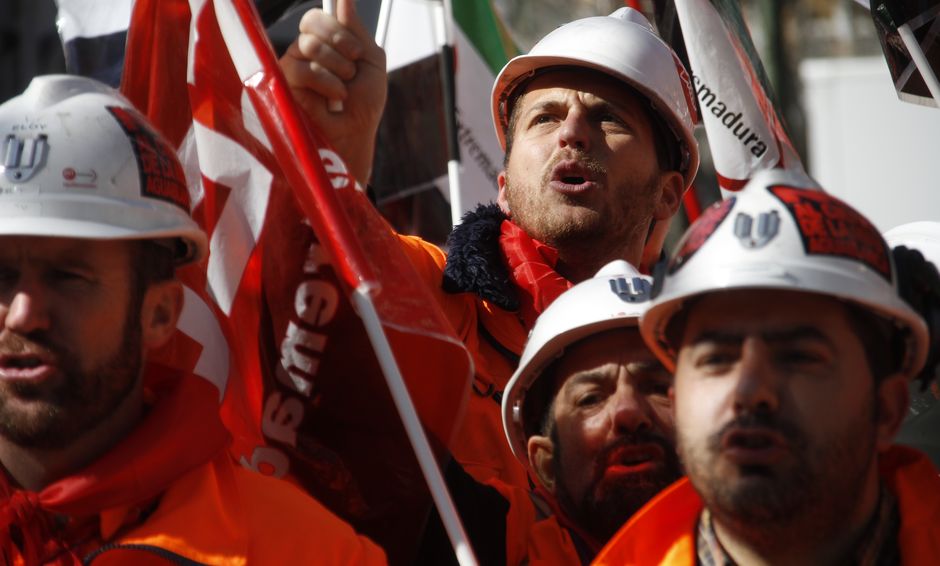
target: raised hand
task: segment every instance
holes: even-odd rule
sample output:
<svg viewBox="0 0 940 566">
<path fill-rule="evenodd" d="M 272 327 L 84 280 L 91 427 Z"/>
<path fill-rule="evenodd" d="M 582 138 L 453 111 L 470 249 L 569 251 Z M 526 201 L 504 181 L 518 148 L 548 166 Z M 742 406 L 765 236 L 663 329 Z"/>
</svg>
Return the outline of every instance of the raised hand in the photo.
<svg viewBox="0 0 940 566">
<path fill-rule="evenodd" d="M 385 104 L 387 90 L 386 55 L 362 24 L 356 12 L 354 0 L 337 0 L 335 17 L 317 9 L 310 10 L 301 19 L 298 37 L 279 62 L 295 98 L 307 115 L 317 126 L 343 158 L 357 180 L 364 185 L 368 182 L 371 171 L 376 133 Z M 330 101 L 342 101 L 343 111 L 330 111 Z"/>
</svg>

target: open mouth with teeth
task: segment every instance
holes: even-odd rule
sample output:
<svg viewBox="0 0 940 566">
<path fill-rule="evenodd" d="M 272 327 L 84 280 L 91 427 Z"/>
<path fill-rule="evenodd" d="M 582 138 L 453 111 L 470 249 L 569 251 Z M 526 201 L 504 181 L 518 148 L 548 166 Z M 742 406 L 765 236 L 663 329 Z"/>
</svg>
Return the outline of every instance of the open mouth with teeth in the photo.
<svg viewBox="0 0 940 566">
<path fill-rule="evenodd" d="M 636 473 L 647 471 L 659 465 L 663 458 L 661 450 L 656 445 L 631 445 L 616 450 L 608 455 L 605 467 L 605 474 Z"/>
<path fill-rule="evenodd" d="M 19 354 L 15 355 L 0 355 L 0 379 L 8 380 L 27 381 L 35 383 L 46 379 L 55 373 L 55 363 L 52 359 L 42 355 L 32 354 Z"/>
<path fill-rule="evenodd" d="M 38 367 L 42 364 L 42 360 L 34 356 L 30 356 L 28 357 L 18 357 L 8 358 L 2 366 L 15 369 L 29 369 Z"/>
<path fill-rule="evenodd" d="M 566 160 L 560 162 L 554 166 L 551 175 L 551 184 L 554 189 L 560 192 L 570 194 L 575 194 L 587 191 L 597 184 L 596 172 L 592 172 L 591 168 L 576 160 Z"/>
</svg>

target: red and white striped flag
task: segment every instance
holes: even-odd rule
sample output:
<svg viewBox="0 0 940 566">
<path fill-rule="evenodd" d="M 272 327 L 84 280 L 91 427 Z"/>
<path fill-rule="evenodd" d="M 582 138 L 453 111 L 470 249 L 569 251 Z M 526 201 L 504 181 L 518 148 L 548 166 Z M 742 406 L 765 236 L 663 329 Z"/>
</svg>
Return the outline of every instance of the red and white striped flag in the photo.
<svg viewBox="0 0 940 566">
<path fill-rule="evenodd" d="M 423 521 L 402 520 L 407 514 L 422 517 L 429 502 L 427 489 L 372 346 L 384 344 L 362 321 L 374 307 L 426 431 L 442 446 L 447 445 L 463 409 L 471 375 L 470 358 L 385 223 L 347 173 L 344 162 L 308 126 L 294 104 L 251 2 L 234 0 L 137 0 L 130 26 L 122 91 L 178 146 L 191 189 L 195 217 L 211 237 L 208 261 L 182 274 L 190 288 L 179 339 L 164 355 L 191 364 L 199 351 L 207 372 L 224 387 L 223 417 L 234 436 L 234 452 L 244 465 L 272 475 L 291 474 L 302 486 L 400 559 L 412 549 Z"/>
</svg>

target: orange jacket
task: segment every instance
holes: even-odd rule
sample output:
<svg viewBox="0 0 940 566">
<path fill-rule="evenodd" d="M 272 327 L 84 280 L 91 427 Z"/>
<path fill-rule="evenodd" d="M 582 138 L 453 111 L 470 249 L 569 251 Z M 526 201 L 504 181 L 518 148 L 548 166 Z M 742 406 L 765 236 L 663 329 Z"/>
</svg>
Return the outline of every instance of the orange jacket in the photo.
<svg viewBox="0 0 940 566">
<path fill-rule="evenodd" d="M 592 563 L 599 566 L 658 565 L 693 566 L 697 563 L 696 546 L 697 521 L 703 505 L 688 479 L 682 479 L 662 492 L 637 513 L 613 538 Z M 898 540 L 903 565 L 934 564 L 940 555 L 940 476 L 927 457 L 918 451 L 899 446 L 895 446 L 879 456 L 881 479 L 897 499 L 901 521 Z"/>
<path fill-rule="evenodd" d="M 458 337 L 463 341 L 473 358 L 475 369 L 474 386 L 463 421 L 458 427 L 452 447 L 453 455 L 466 471 L 482 483 L 495 478 L 522 489 L 529 489 L 525 470 L 512 453 L 503 430 L 500 405 L 503 391 L 516 368 L 516 361 L 509 356 L 519 358 L 529 331 L 514 313 L 499 308 L 471 293 L 450 294 L 442 290 L 442 284 L 446 255 L 437 247 L 416 237 L 399 236 L 402 247 L 440 305 Z"/>
<path fill-rule="evenodd" d="M 226 453 L 220 452 L 214 459 L 182 476 L 165 491 L 153 513 L 143 522 L 124 533 L 114 532 L 124 522 L 126 509 L 109 509 L 100 514 L 101 535 L 109 544 L 86 555 L 92 566 L 164 564 L 184 558 L 201 564 L 230 565 L 260 564 L 377 565 L 386 563 L 383 551 L 367 539 L 356 535 L 353 529 L 295 486 L 285 481 L 260 475 L 236 465 Z"/>
<path fill-rule="evenodd" d="M 558 521 L 556 517 L 552 516 L 535 523 L 530 530 L 528 540 L 528 566 L 580 566 L 584 563 L 579 555 L 570 531 L 562 526 Z"/>
<path fill-rule="evenodd" d="M 533 566 L 581 566 L 590 562 L 594 550 L 553 515 L 546 516 L 548 506 L 540 502 L 538 510 L 535 501 L 536 497 L 527 489 L 523 490 L 495 479 L 485 484 L 479 483 L 463 470 L 450 467 L 447 473 L 448 484 L 481 563 L 498 563 L 510 566 L 528 565 Z"/>
</svg>

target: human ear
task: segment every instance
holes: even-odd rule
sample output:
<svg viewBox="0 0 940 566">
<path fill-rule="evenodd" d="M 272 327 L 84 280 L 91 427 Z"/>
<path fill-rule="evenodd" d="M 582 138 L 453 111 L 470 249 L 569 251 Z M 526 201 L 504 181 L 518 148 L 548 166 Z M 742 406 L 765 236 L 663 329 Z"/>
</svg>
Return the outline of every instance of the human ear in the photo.
<svg viewBox="0 0 940 566">
<path fill-rule="evenodd" d="M 176 329 L 178 321 L 184 302 L 182 285 L 178 280 L 172 279 L 150 284 L 145 293 L 141 309 L 142 342 L 145 349 L 150 350 L 163 346 L 172 336 Z"/>
<path fill-rule="evenodd" d="M 685 189 L 684 178 L 678 171 L 665 171 L 661 173 L 660 182 L 660 197 L 654 210 L 654 220 L 666 220 L 672 218 L 679 209 Z"/>
<path fill-rule="evenodd" d="M 498 190 L 497 203 L 501 210 L 507 217 L 511 217 L 511 213 L 506 193 L 507 191 L 506 174 L 505 169 L 498 174 L 497 179 Z"/>
<path fill-rule="evenodd" d="M 878 452 L 886 450 L 893 444 L 894 440 L 907 413 L 909 405 L 909 382 L 905 374 L 893 374 L 884 379 L 876 390 L 877 403 L 876 410 L 876 437 Z"/>
<path fill-rule="evenodd" d="M 555 494 L 555 484 L 556 480 L 553 463 L 554 455 L 554 445 L 549 437 L 537 435 L 533 435 L 528 441 L 527 446 L 529 461 L 540 483 L 551 493 Z"/>
</svg>

